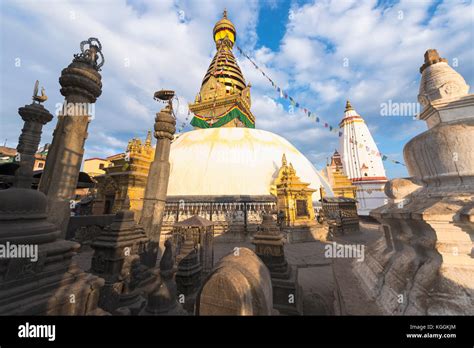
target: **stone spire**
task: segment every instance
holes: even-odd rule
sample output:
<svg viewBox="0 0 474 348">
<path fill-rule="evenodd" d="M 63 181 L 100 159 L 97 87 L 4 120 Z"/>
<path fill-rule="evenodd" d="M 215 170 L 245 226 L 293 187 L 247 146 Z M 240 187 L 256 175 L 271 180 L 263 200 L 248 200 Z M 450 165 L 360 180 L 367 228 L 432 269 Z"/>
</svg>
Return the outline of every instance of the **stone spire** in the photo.
<svg viewBox="0 0 474 348">
<path fill-rule="evenodd" d="M 179 255 L 176 256 L 177 272 L 175 277 L 177 286 L 178 293 L 185 296 L 185 303 L 184 308 L 189 311 L 192 311 L 192 307 L 194 306 L 195 298 L 201 284 L 202 267 L 199 260 L 198 249 L 193 240 L 192 230 L 186 229 L 183 243 Z M 185 305 L 189 303 L 189 306 Z"/>
<path fill-rule="evenodd" d="M 164 244 L 165 249 L 159 264 L 161 281 L 149 295 L 147 305 L 141 312 L 140 315 L 185 315 L 186 313 L 177 301 L 177 286 L 174 277 L 177 270 L 174 263 L 172 245 L 171 240 L 167 239 Z"/>
<path fill-rule="evenodd" d="M 101 51 L 102 47 L 99 41 L 94 37 L 80 43 L 81 54 L 75 54 L 72 63 L 62 71 L 59 81 L 61 85 L 61 94 L 66 98 L 54 132 L 52 144 L 47 156 L 45 168 L 39 186 L 39 190 L 46 194 L 48 198 L 49 217 L 60 229 L 64 236 L 66 231 L 70 215 L 70 200 L 74 198 L 80 169 L 82 162 L 85 141 L 87 137 L 87 130 L 91 115 L 90 108 L 100 95 L 102 87 L 100 69 L 104 62 L 103 56 Z"/>
<path fill-rule="evenodd" d="M 125 207 L 116 214 L 113 223 L 105 228 L 101 234 L 94 240 L 91 246 L 94 251 L 90 272 L 105 279 L 105 284 L 101 291 L 99 302 L 100 307 L 114 314 L 119 308 L 128 310 L 131 314 L 138 314 L 143 300 L 140 295 L 143 290 L 142 283 L 149 283 L 153 281 L 154 276 L 149 272 L 148 268 L 142 265 L 142 261 L 149 249 L 149 240 L 146 236 L 142 227 L 134 221 L 134 212 Z M 124 204 L 129 206 L 130 202 L 127 196 Z"/>
<path fill-rule="evenodd" d="M 15 174 L 15 187 L 22 188 L 31 188 L 33 177 L 33 171 L 36 151 L 37 151 L 41 136 L 43 126 L 47 123 L 52 120 L 53 117 L 50 113 L 41 103 L 47 100 L 47 97 L 44 92 L 44 87 L 42 90 L 42 95 L 38 97 L 38 88 L 39 82 L 36 80 L 33 97 L 33 103 L 19 108 L 18 111 L 24 122 L 24 126 L 22 130 L 17 148 L 17 151 L 20 156 L 20 166 Z"/>
<path fill-rule="evenodd" d="M 274 308 L 285 314 L 296 315 L 301 315 L 303 307 L 303 295 L 301 286 L 298 283 L 298 267 L 290 266 L 287 262 L 284 251 L 284 237 L 271 214 L 264 214 L 262 223 L 259 227 L 251 243 L 255 245 L 255 252 L 263 262 L 269 269 L 272 281 L 273 293 L 273 302 Z M 287 301 L 292 297 L 294 301 Z"/>
<path fill-rule="evenodd" d="M 429 49 L 425 52 L 424 57 L 424 63 L 420 68 L 420 73 L 424 73 L 423 72 L 428 66 L 441 62 L 448 63 L 448 60 L 445 58 L 441 58 L 439 54 L 436 49 Z"/>
<path fill-rule="evenodd" d="M 157 141 L 155 149 L 155 156 L 150 168 L 144 198 L 142 214 L 140 222 L 143 226 L 148 237 L 158 243 L 160 239 L 161 227 L 162 219 L 165 206 L 170 172 L 170 166 L 169 157 L 171 144 L 176 130 L 176 120 L 172 113 L 171 99 L 174 95 L 173 91 L 158 91 L 154 96 L 163 100 L 168 100 L 168 104 L 156 115 L 154 128 Z M 165 94 L 170 92 L 170 96 Z"/>
<path fill-rule="evenodd" d="M 436 49 L 428 49 L 424 56 L 424 63 L 420 68 L 420 72 L 422 76 L 419 89 L 418 100 L 424 109 L 428 107 L 432 102 L 443 99 L 447 99 L 458 98 L 467 95 L 469 91 L 469 85 L 467 85 L 463 77 L 448 65 L 447 59 L 441 58 Z"/>
</svg>

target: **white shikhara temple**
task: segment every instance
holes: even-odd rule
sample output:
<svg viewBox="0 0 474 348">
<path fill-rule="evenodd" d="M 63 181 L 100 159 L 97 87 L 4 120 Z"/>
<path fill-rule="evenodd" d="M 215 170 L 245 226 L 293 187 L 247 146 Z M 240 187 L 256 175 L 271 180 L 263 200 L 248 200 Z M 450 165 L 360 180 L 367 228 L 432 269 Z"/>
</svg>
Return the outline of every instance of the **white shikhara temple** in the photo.
<svg viewBox="0 0 474 348">
<path fill-rule="evenodd" d="M 384 187 L 387 180 L 381 156 L 377 156 L 378 149 L 363 118 L 354 110 L 349 101 L 347 101 L 344 116 L 339 125 L 342 134 L 339 145 L 341 154 L 344 172 L 357 188 L 357 203 L 358 214 L 368 216 L 371 210 L 387 203 L 387 198 L 384 192 Z"/>
</svg>

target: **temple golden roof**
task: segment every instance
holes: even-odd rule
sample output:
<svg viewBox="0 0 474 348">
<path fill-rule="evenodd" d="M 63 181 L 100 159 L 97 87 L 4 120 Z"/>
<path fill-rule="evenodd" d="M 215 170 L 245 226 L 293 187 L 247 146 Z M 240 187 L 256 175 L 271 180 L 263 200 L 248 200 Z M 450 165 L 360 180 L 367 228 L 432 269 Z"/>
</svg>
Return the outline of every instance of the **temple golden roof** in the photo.
<svg viewBox="0 0 474 348">
<path fill-rule="evenodd" d="M 203 79 L 200 90 L 194 102 L 189 105 L 189 110 L 195 114 L 190 124 L 197 128 L 234 127 L 244 127 L 255 128 L 255 118 L 251 112 L 250 84 L 247 84 L 240 68 L 232 51 L 236 37 L 236 32 L 234 24 L 227 17 L 227 11 L 224 11 L 223 16 L 215 25 L 213 31 L 213 36 L 217 50 Z"/>
</svg>

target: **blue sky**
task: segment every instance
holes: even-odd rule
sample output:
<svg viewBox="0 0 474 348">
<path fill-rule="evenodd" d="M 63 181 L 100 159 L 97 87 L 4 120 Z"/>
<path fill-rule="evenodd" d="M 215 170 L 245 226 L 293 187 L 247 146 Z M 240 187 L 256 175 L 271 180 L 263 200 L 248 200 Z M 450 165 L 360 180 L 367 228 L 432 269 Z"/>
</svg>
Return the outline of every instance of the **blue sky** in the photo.
<svg viewBox="0 0 474 348">
<path fill-rule="evenodd" d="M 162 88 L 177 90 L 180 101 L 178 125 L 185 120 L 188 102 L 194 99 L 215 50 L 211 31 L 225 6 L 237 29 L 237 42 L 272 79 L 303 105 L 335 126 L 341 120 L 346 99 L 350 99 L 354 107 L 365 119 L 380 150 L 396 160 L 403 161 L 403 147 L 409 139 L 427 129 L 425 123 L 408 116 L 381 116 L 381 107 L 385 102 L 416 103 L 424 51 L 435 47 L 465 79 L 470 86 L 474 83 L 473 1 L 356 1 L 348 0 L 326 1 L 151 1 L 131 0 L 75 1 L 43 0 L 40 7 L 36 1 L 8 1 L 1 1 L 0 113 L 1 117 L 0 142 L 15 148 L 22 125 L 17 109 L 30 101 L 34 81 L 38 79 L 50 98 L 44 105 L 53 113 L 63 98 L 59 93 L 58 76 L 79 50 L 79 42 L 92 36 L 101 40 L 105 57 L 103 72 L 103 95 L 98 99 L 86 146 L 86 157 L 105 156 L 124 151 L 127 141 L 133 137 L 143 137 L 153 125 L 154 114 L 163 106 L 152 100 L 153 92 Z M 301 111 L 290 112 L 290 106 L 249 62 L 234 50 L 246 79 L 252 83 L 252 108 L 258 127 L 286 137 L 320 169 L 338 145 L 338 137 L 310 120 Z M 405 167 L 385 162 L 388 177 L 408 176 Z M 50 142 L 56 121 L 52 120 L 44 129 L 42 143 Z"/>
</svg>

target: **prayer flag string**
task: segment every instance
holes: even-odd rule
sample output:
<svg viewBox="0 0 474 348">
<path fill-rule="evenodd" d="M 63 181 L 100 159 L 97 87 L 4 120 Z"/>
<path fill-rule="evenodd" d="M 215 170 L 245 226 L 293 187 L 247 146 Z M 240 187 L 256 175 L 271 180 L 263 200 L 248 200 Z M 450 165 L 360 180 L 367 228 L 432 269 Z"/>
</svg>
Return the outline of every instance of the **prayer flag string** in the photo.
<svg viewBox="0 0 474 348">
<path fill-rule="evenodd" d="M 331 132 L 336 133 L 340 138 L 344 133 L 340 131 L 338 126 L 333 126 L 328 123 L 324 121 L 312 111 L 305 107 L 302 107 L 294 98 L 290 96 L 280 87 L 251 59 L 240 47 L 236 46 L 238 50 L 245 58 L 249 60 L 252 65 L 270 82 L 272 86 L 279 94 L 280 98 L 289 100 L 290 103 L 293 107 L 301 109 L 304 113 L 304 114 L 317 123 L 319 123 L 326 128 Z M 395 164 L 399 164 L 405 166 L 402 162 L 395 160 L 389 158 L 388 156 L 366 146 L 366 151 L 375 156 L 381 157 L 382 161 L 389 161 Z M 361 148 L 365 146 L 352 138 L 348 140 Z"/>
</svg>

